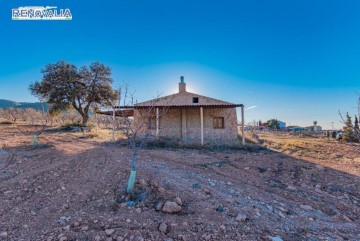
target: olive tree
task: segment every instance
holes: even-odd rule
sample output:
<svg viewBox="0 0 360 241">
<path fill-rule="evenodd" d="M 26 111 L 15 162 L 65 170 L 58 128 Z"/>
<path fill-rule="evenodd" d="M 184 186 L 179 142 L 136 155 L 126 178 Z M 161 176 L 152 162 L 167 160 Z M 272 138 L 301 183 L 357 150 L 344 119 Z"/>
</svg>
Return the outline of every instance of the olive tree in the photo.
<svg viewBox="0 0 360 241">
<path fill-rule="evenodd" d="M 84 66 L 79 69 L 74 65 L 64 61 L 60 61 L 56 63 L 46 65 L 44 69 L 42 69 L 42 81 L 37 81 L 29 86 L 31 93 L 43 99 L 50 104 L 50 113 L 54 114 L 68 109 L 73 108 L 82 116 L 82 124 L 86 125 L 89 119 L 89 111 L 92 104 L 107 105 L 117 96 L 117 91 L 113 90 L 111 86 L 113 81 L 111 77 L 111 69 L 108 67 L 98 62 L 93 63 L 89 66 Z"/>
</svg>

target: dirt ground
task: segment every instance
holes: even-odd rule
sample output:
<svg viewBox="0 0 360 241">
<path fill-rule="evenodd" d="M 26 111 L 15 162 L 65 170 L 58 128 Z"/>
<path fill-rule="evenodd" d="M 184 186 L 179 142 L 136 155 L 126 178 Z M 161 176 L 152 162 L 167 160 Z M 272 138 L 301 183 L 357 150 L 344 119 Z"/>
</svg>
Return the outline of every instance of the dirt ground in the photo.
<svg viewBox="0 0 360 241">
<path fill-rule="evenodd" d="M 40 135 L 38 146 L 31 146 L 33 126 L 9 125 L 0 125 L 0 240 L 183 240 L 360 240 L 360 145 L 313 138 L 302 138 L 285 134 L 264 134 L 259 137 L 265 139 L 264 148 L 251 150 L 221 149 L 148 148 L 141 150 L 138 159 L 136 194 L 130 197 L 123 194 L 129 174 L 131 150 L 117 143 L 107 142 L 105 137 L 99 138 L 96 133 L 71 133 L 48 131 Z M 165 213 L 157 207 L 167 201 L 174 201 L 176 197 L 180 198 L 181 211 L 176 213 Z"/>
</svg>

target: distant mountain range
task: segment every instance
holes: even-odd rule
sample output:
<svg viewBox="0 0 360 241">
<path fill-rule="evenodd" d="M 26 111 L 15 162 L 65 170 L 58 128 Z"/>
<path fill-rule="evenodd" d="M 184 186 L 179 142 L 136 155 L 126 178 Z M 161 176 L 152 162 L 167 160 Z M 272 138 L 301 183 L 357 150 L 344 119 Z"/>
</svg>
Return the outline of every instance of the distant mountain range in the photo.
<svg viewBox="0 0 360 241">
<path fill-rule="evenodd" d="M 8 100 L 0 99 L 0 108 L 5 109 L 12 108 L 10 107 L 24 109 L 28 108 L 32 108 L 38 110 L 42 110 L 42 104 L 39 102 L 32 102 L 34 103 L 28 102 L 17 102 Z M 48 105 L 45 103 L 44 102 L 45 111 L 49 110 L 48 109 Z"/>
</svg>

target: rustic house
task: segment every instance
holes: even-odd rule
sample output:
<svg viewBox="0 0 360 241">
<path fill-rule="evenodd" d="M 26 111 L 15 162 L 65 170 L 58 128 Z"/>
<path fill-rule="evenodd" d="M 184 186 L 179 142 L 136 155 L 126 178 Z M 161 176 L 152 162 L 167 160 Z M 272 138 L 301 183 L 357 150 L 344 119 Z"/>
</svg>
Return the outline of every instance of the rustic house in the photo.
<svg viewBox="0 0 360 241">
<path fill-rule="evenodd" d="M 236 108 L 241 107 L 242 124 L 244 123 L 244 105 L 231 103 L 193 93 L 187 91 L 183 75 L 180 80 L 178 93 L 158 98 L 143 102 L 130 106 L 116 106 L 114 111 L 102 111 L 97 113 L 109 115 L 125 117 L 133 116 L 133 129 L 138 129 L 137 135 L 142 135 L 151 136 L 156 138 L 161 137 L 185 142 L 206 143 L 217 143 L 232 142 L 238 140 L 238 126 Z M 244 130 L 244 125 L 242 125 L 242 142 L 245 145 Z"/>
<path fill-rule="evenodd" d="M 233 141 L 238 139 L 238 124 L 237 120 L 236 107 L 241 107 L 243 117 L 243 105 L 231 103 L 192 93 L 186 90 L 186 84 L 182 76 L 179 85 L 179 92 L 175 94 L 162 97 L 151 100 L 134 105 L 134 122 L 135 124 L 145 120 L 145 124 L 142 128 L 142 133 L 147 133 L 156 137 L 164 137 L 187 142 L 198 142 L 203 144 L 205 142 L 224 142 Z"/>
</svg>

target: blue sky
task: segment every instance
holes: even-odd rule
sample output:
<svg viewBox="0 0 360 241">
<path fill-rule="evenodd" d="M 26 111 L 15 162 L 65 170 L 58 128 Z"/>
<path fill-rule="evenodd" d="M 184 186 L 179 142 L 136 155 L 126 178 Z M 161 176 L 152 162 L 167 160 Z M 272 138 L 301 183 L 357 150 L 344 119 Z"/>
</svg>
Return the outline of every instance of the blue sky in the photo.
<svg viewBox="0 0 360 241">
<path fill-rule="evenodd" d="M 29 84 L 41 78 L 40 70 L 48 63 L 65 60 L 79 66 L 98 61 L 112 67 L 115 88 L 123 81 L 129 82 L 139 101 L 150 99 L 159 92 L 170 94 L 176 92 L 179 76 L 183 75 L 189 89 L 200 94 L 237 103 L 244 103 L 246 107 L 254 107 L 246 111 L 247 122 L 277 118 L 293 125 L 311 125 L 315 119 L 323 127 L 330 128 L 333 121 L 335 127 L 340 127 L 338 110 L 355 114 L 360 90 L 360 1 L 258 1 L 224 0 L 220 1 L 184 0 L 151 1 L 145 0 L 92 1 L 56 0 L 5 0 L 0 2 L 0 98 L 18 101 L 36 101 L 27 90 Z M 11 9 L 20 6 L 49 6 L 72 9 L 73 21 L 11 21 Z"/>
</svg>

